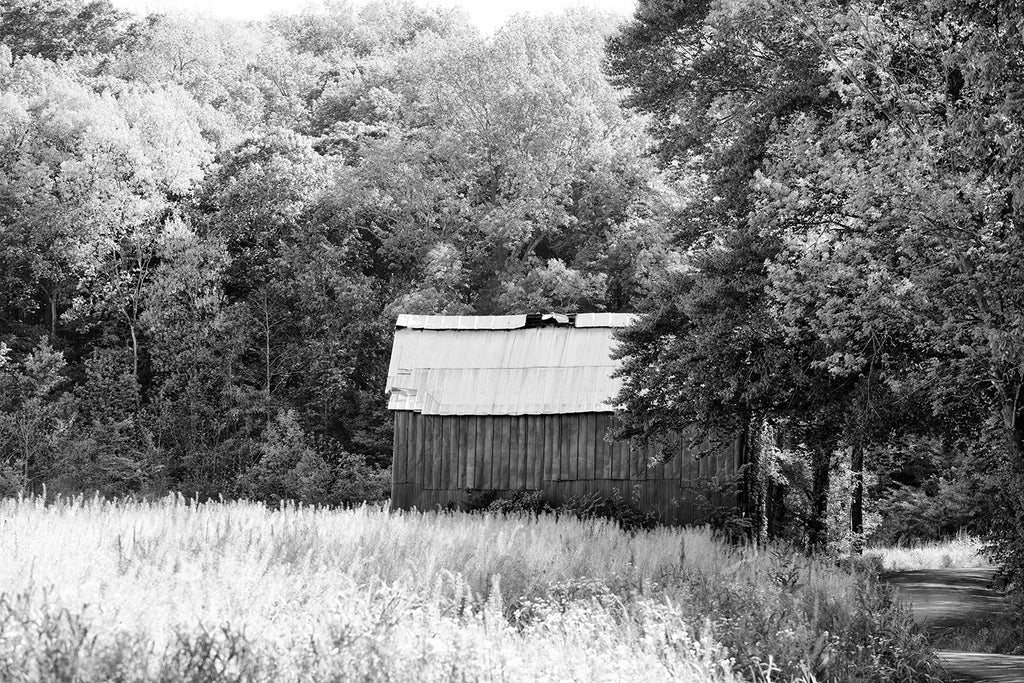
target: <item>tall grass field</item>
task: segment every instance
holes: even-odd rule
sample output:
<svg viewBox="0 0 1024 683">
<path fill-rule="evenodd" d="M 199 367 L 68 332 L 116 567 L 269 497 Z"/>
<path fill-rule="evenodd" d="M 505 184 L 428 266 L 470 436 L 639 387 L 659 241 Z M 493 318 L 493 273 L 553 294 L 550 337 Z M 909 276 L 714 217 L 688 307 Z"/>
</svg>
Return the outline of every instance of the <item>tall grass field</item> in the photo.
<svg viewBox="0 0 1024 683">
<path fill-rule="evenodd" d="M 991 560 L 985 555 L 982 540 L 962 533 L 950 539 L 942 541 L 916 542 L 905 546 L 897 546 L 866 548 L 864 552 L 865 557 L 876 558 L 885 571 L 900 571 L 924 569 L 967 568 L 989 568 L 993 566 Z"/>
<path fill-rule="evenodd" d="M 716 541 L 707 530 L 662 529 L 630 535 L 611 523 L 570 518 L 481 516 L 456 513 L 392 513 L 372 506 L 347 511 L 296 507 L 273 509 L 251 503 L 192 503 L 174 497 L 155 503 L 116 503 L 83 499 L 46 504 L 41 498 L 0 501 L 0 681 L 18 681 L 864 681 L 927 680 L 937 664 L 906 612 L 873 578 L 781 549 L 738 548 Z"/>
</svg>

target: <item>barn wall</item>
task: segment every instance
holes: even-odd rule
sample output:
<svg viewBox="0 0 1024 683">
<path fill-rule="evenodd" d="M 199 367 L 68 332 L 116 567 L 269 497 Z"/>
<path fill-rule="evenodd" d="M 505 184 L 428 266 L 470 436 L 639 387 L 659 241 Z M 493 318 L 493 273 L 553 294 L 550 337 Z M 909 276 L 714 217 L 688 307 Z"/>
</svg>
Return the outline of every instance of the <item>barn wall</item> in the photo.
<svg viewBox="0 0 1024 683">
<path fill-rule="evenodd" d="M 449 416 L 425 415 L 409 411 L 395 411 L 392 507 L 398 509 L 464 506 L 469 491 L 494 490 L 503 493 L 518 490 L 541 490 L 547 499 L 556 504 L 568 497 L 592 494 L 611 495 L 617 488 L 626 499 L 637 497 L 641 508 L 656 512 L 666 523 L 698 522 L 704 517 L 704 497 L 697 493 L 698 481 L 735 474 L 740 463 L 738 445 L 714 449 L 707 443 L 691 447 L 687 435 L 677 435 L 668 443 L 658 445 L 613 441 L 605 437 L 614 422 L 611 413 L 510 416 Z M 674 455 L 667 463 L 648 466 L 655 449 L 665 449 Z M 719 503 L 732 504 L 731 496 Z"/>
</svg>

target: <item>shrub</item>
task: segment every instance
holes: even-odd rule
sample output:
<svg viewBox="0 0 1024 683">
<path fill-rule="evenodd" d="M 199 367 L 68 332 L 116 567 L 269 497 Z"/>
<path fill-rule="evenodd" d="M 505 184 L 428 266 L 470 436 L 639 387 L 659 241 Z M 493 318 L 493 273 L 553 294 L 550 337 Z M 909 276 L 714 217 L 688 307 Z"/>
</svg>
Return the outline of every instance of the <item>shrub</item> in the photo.
<svg viewBox="0 0 1024 683">
<path fill-rule="evenodd" d="M 536 515 L 550 513 L 556 516 L 569 515 L 581 520 L 609 520 L 628 532 L 655 528 L 659 522 L 655 513 L 640 510 L 635 503 L 625 499 L 616 488 L 610 496 L 597 493 L 568 497 L 560 505 L 553 505 L 546 500 L 540 490 L 513 490 L 504 496 L 493 490 L 469 490 L 464 508 L 469 512 L 485 511 L 509 515 L 526 514 Z"/>
<path fill-rule="evenodd" d="M 326 501 L 332 481 L 330 468 L 320 455 L 311 447 L 293 410 L 280 412 L 275 421 L 267 426 L 265 437 L 260 447 L 260 460 L 244 475 L 239 487 L 243 494 L 273 503 L 289 500 L 311 503 Z"/>
<path fill-rule="evenodd" d="M 294 412 L 289 410 L 280 413 L 272 424 L 268 426 L 264 440 L 259 446 L 259 460 L 240 480 L 238 490 L 243 495 L 273 503 L 289 500 L 310 504 L 341 505 L 353 505 L 368 502 L 376 502 L 386 499 L 390 489 L 390 470 L 371 467 L 363 456 L 345 451 L 333 441 L 312 438 L 304 432 Z"/>
<path fill-rule="evenodd" d="M 924 542 L 914 542 L 901 546 L 868 547 L 864 551 L 864 557 L 866 561 L 872 558 L 880 568 L 886 571 L 898 571 L 922 569 L 986 567 L 991 564 L 984 552 L 981 540 L 959 533 L 953 538 L 944 541 Z"/>
<path fill-rule="evenodd" d="M 508 514 L 539 514 L 555 510 L 545 501 L 541 491 L 513 491 L 510 495 L 503 497 L 494 497 L 484 509 L 493 512 Z"/>
<path fill-rule="evenodd" d="M 641 510 L 634 502 L 625 499 L 619 490 L 615 489 L 610 497 L 597 494 L 569 497 L 557 510 L 574 515 L 580 519 L 606 519 L 614 522 L 625 531 L 634 532 L 640 530 L 655 528 L 659 523 L 658 516 L 651 512 Z"/>
<path fill-rule="evenodd" d="M 343 451 L 336 453 L 334 472 L 334 482 L 332 486 L 329 500 L 331 504 L 348 506 L 383 501 L 390 495 L 391 477 L 391 469 L 380 469 L 370 466 L 364 456 Z"/>
</svg>

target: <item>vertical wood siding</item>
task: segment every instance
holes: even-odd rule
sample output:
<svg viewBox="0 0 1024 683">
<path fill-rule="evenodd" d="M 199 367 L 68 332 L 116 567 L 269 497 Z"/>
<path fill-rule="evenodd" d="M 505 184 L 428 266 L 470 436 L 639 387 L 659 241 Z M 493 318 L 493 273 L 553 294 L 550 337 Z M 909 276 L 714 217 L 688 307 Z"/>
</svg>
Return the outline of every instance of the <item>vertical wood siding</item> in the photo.
<svg viewBox="0 0 1024 683">
<path fill-rule="evenodd" d="M 709 478 L 725 479 L 736 473 L 743 462 L 738 440 L 714 447 L 709 442 L 695 443 L 692 429 L 672 435 L 660 443 L 614 441 L 607 437 L 615 422 L 611 413 L 511 416 L 440 416 L 396 410 L 394 417 L 392 507 L 397 509 L 462 507 L 470 490 L 497 490 L 499 494 L 517 490 L 539 490 L 555 505 L 570 496 L 619 494 L 670 523 L 701 522 L 709 504 L 734 505 L 735 493 L 717 498 L 706 488 Z"/>
</svg>

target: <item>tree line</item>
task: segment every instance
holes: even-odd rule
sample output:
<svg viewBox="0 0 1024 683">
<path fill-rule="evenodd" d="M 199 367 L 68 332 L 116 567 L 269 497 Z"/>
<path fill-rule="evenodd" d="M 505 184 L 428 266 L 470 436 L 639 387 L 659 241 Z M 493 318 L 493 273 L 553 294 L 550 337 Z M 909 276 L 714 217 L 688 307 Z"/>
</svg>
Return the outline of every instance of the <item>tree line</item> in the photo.
<svg viewBox="0 0 1024 683">
<path fill-rule="evenodd" d="M 677 198 L 647 153 L 651 143 L 641 116 L 628 110 L 603 73 L 604 40 L 615 23 L 601 15 L 578 10 L 552 17 L 515 19 L 486 39 L 459 12 L 388 0 L 355 6 L 342 1 L 260 22 L 231 22 L 189 15 L 130 16 L 103 0 L 1 0 L 0 22 L 0 490 L 99 491 L 106 495 L 179 490 L 202 496 L 235 495 L 340 503 L 386 496 L 392 434 L 383 388 L 396 313 L 493 314 L 527 310 L 629 310 L 668 256 L 658 218 Z"/>
<path fill-rule="evenodd" d="M 385 495 L 392 428 L 381 392 L 397 313 L 492 314 L 529 311 L 639 311 L 643 317 L 621 337 L 627 432 L 651 438 L 695 422 L 711 434 L 740 433 L 747 447 L 742 523 L 754 538 L 789 537 L 813 547 L 947 533 L 963 526 L 990 535 L 1007 566 L 1024 567 L 1024 394 L 1020 228 L 1023 86 L 1021 14 L 1010 1 L 643 0 L 625 23 L 583 9 L 540 18 L 517 17 L 485 38 L 459 12 L 392 0 L 353 5 L 341 1 L 257 22 L 222 21 L 188 15 L 123 13 L 104 0 L 0 0 L 0 492 L 97 490 L 106 495 L 167 491 L 342 503 Z"/>
<path fill-rule="evenodd" d="M 836 477 L 846 476 L 854 542 L 864 537 L 864 485 L 876 509 L 902 505 L 911 514 L 967 520 L 991 539 L 998 558 L 1020 578 L 1024 569 L 1024 212 L 1024 83 L 1024 14 L 1015 2 L 771 0 L 701 1 L 641 0 L 634 20 L 608 45 L 614 83 L 629 89 L 626 104 L 651 116 L 660 163 L 689 189 L 670 238 L 678 258 L 642 302 L 643 320 L 624 335 L 625 401 L 634 432 L 655 432 L 695 421 L 711 428 L 738 430 L 747 437 L 750 464 L 746 488 L 757 538 L 774 535 L 797 523 L 812 546 L 827 543 Z M 896 477 L 931 479 L 933 502 L 889 496 L 882 489 Z"/>
</svg>

